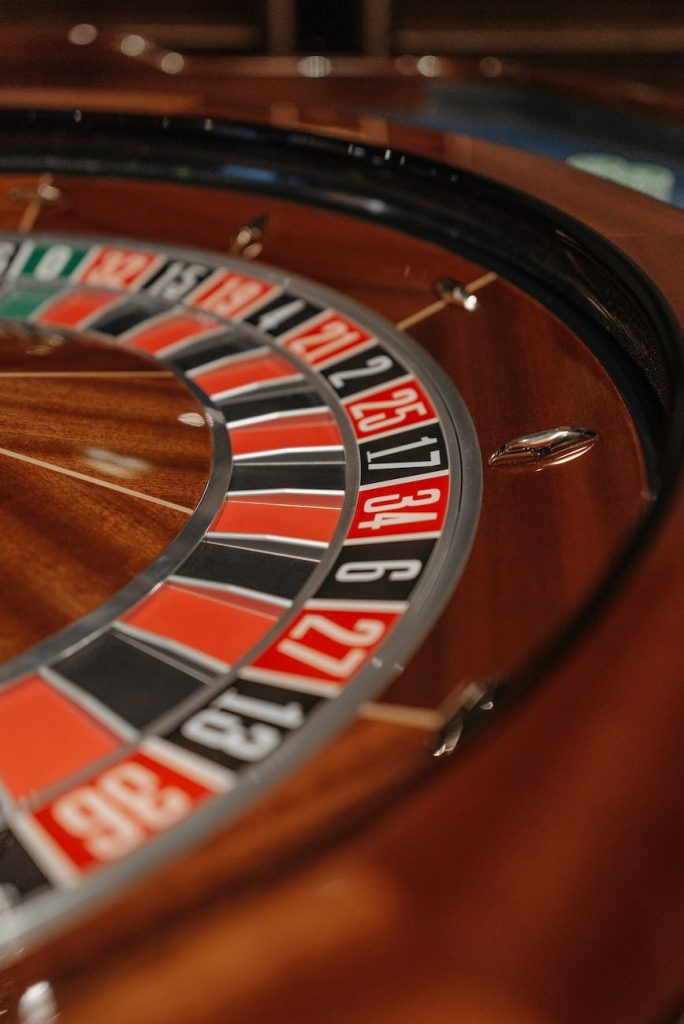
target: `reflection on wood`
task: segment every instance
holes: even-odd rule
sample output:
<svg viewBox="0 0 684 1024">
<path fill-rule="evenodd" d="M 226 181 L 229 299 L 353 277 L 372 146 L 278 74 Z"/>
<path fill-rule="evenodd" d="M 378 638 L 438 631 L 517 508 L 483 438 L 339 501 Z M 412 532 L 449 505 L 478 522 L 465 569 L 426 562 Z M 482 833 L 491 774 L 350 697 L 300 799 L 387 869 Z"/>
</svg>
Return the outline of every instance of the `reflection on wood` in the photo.
<svg viewBox="0 0 684 1024">
<path fill-rule="evenodd" d="M 192 514 L 205 488 L 211 464 L 211 445 L 207 425 L 189 427 L 178 417 L 200 408 L 196 400 L 170 372 L 159 373 L 156 365 L 97 341 L 73 342 L 51 330 L 40 332 L 4 323 L 0 332 L 0 537 L 0 657 L 4 661 L 62 629 L 107 600 L 149 566 L 165 550 Z M 44 377 L 34 378 L 37 362 Z M 40 344 L 49 334 L 50 344 Z"/>
<path fill-rule="evenodd" d="M 23 962 L 6 980 L 14 988 L 48 976 L 65 1024 L 272 1022 L 483 1024 L 637 1024 L 664 1019 L 680 995 L 684 896 L 681 873 L 681 638 L 684 568 L 681 492 L 650 548 L 612 603 L 533 700 L 466 757 L 434 765 L 421 730 L 377 721 L 358 721 L 315 759 L 226 831 Z M 557 423 L 581 423 L 601 435 L 588 456 L 542 474 L 487 474 L 480 527 L 470 562 L 440 624 L 384 698 L 391 703 L 436 708 L 463 679 L 512 668 L 562 624 L 615 557 L 639 518 L 645 474 L 632 422 L 612 381 L 571 330 L 526 295 L 500 278 L 483 292 L 480 309 L 470 318 L 453 309 L 416 327 L 415 335 L 457 383 L 470 408 L 485 454 L 509 438 Z M 430 300 L 431 281 L 444 274 L 470 281 L 486 270 L 428 244 L 360 221 L 269 200 L 268 260 L 339 288 L 396 322 Z M 461 138 L 444 139 L 390 126 L 391 144 L 458 161 L 568 209 L 637 258 L 684 317 L 673 254 L 683 232 L 682 218 L 669 209 L 573 172 Z M 70 179 L 71 208 L 44 211 L 46 227 L 113 231 L 124 208 L 135 236 L 224 249 L 239 226 L 263 211 L 264 198 L 163 185 Z"/>
</svg>

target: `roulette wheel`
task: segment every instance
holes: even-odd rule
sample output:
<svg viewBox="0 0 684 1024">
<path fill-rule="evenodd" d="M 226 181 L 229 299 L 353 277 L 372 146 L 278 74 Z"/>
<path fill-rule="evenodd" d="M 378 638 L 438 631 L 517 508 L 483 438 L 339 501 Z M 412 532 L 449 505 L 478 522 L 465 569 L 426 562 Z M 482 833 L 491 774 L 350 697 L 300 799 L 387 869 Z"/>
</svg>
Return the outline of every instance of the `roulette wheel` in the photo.
<svg viewBox="0 0 684 1024">
<path fill-rule="evenodd" d="M 683 220 L 676 211 L 541 160 L 461 138 L 366 123 L 342 133 L 204 116 L 167 117 L 16 108 L 2 114 L 0 273 L 3 666 L 0 696 L 3 1010 L 16 1020 L 115 1021 L 389 1020 L 462 1021 L 666 1020 L 681 994 L 682 905 L 676 850 L 682 793 L 677 779 L 681 584 L 682 315 L 675 274 Z"/>
</svg>

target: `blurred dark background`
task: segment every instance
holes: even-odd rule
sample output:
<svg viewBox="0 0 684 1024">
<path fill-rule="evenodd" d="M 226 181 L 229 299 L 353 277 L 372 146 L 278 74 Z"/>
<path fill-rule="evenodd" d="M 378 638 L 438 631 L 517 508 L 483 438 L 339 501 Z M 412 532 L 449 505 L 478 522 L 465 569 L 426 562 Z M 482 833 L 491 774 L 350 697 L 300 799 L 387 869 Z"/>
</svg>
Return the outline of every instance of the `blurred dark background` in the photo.
<svg viewBox="0 0 684 1024">
<path fill-rule="evenodd" d="M 50 89 L 49 95 L 35 93 L 35 102 L 73 102 L 67 88 L 103 89 L 103 103 L 139 110 L 142 97 L 173 110 L 247 108 L 252 105 L 278 105 L 283 119 L 304 120 L 303 103 L 330 110 L 330 125 L 344 128 L 343 111 L 401 118 L 426 126 L 458 131 L 561 159 L 684 207 L 684 1 L 675 0 L 470 0 L 215 0 L 1 0 L 0 11 L 0 100 L 10 103 L 17 89 Z"/>
<path fill-rule="evenodd" d="M 651 79 L 681 84 L 684 74 L 681 58 L 684 47 L 684 6 L 680 0 L 556 0 L 480 0 L 476 3 L 448 0 L 206 0 L 4 0 L 0 6 L 0 25 L 9 26 L 71 25 L 81 22 L 128 29 L 170 49 L 228 55 L 285 54 L 310 52 L 380 56 L 424 53 L 457 57 L 490 53 L 558 66 L 640 73 Z"/>
</svg>

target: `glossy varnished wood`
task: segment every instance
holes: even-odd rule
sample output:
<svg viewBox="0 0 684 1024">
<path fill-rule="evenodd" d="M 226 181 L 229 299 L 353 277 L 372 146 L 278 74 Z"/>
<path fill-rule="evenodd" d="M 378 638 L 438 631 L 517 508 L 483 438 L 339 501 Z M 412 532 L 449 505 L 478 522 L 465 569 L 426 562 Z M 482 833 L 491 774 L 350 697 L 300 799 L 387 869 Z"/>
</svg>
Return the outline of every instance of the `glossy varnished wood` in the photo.
<svg viewBox="0 0 684 1024">
<path fill-rule="evenodd" d="M 0 655 L 4 661 L 52 635 L 99 606 L 139 575 L 165 550 L 191 516 L 204 491 L 212 465 L 212 441 L 197 399 L 170 373 L 159 372 L 159 366 L 94 339 L 74 341 L 53 331 L 40 332 L 5 323 L 0 330 L 0 582 Z M 198 425 L 188 425 L 178 418 L 193 412 Z"/>
<path fill-rule="evenodd" d="M 575 462 L 539 472 L 486 471 L 483 509 L 474 549 L 464 578 L 440 628 L 387 697 L 434 707 L 470 677 L 511 671 L 556 631 L 609 566 L 641 515 L 646 479 L 638 441 L 625 405 L 606 371 L 572 330 L 519 288 L 499 278 L 479 293 L 480 307 L 473 315 L 452 306 L 409 330 L 455 381 L 474 420 L 484 460 L 504 442 L 521 434 L 567 424 L 595 429 L 600 439 L 594 450 Z M 227 251 L 241 226 L 267 211 L 268 217 L 262 260 L 339 290 L 396 323 L 434 301 L 434 281 L 446 275 L 466 283 L 479 279 L 485 268 L 436 246 L 370 223 L 268 197 L 154 183 L 62 177 L 63 204 L 43 210 L 40 223 L 44 230 L 111 233 L 117 229 L 122 208 L 136 236 Z M 16 216 L 16 206 L 6 198 L 12 188 L 29 187 L 30 178 L 12 178 L 0 214 L 8 226 Z"/>
<path fill-rule="evenodd" d="M 684 602 L 683 500 L 679 494 L 647 552 L 612 601 L 523 709 L 467 755 L 432 769 L 426 750 L 429 731 L 359 720 L 335 743 L 233 827 L 78 928 L 23 960 L 5 975 L 8 1008 L 31 981 L 50 979 L 66 1024 L 142 1022 L 149 1024 L 286 1021 L 505 1024 L 644 1024 L 668 1019 L 684 986 L 681 951 L 684 929 L 680 826 L 684 795 L 678 776 L 682 704 L 680 623 Z M 453 375 L 471 408 L 485 455 L 510 436 L 567 419 L 598 430 L 601 442 L 574 463 L 533 474 L 487 475 L 482 525 L 466 574 L 443 622 L 386 698 L 423 704 L 428 693 L 436 704 L 469 672 L 510 670 L 570 614 L 607 567 L 641 516 L 644 476 L 633 429 L 614 384 L 569 330 L 513 287 L 497 281 L 481 311 L 468 321 L 449 310 L 415 332 Z M 430 301 L 433 276 L 475 277 L 480 269 L 432 247 L 327 213 L 305 214 L 274 202 L 266 257 L 345 290 L 395 320 Z M 673 255 L 681 246 L 684 218 L 670 210 L 573 171 L 476 143 L 384 127 L 376 140 L 454 160 L 553 202 L 607 235 L 641 264 L 684 318 Z M 222 198 L 220 211 L 198 223 L 198 210 L 214 211 L 209 192 L 186 209 L 171 202 L 172 188 L 136 192 L 126 196 L 135 234 L 218 247 L 263 200 Z M 108 230 L 107 185 L 91 186 L 91 214 L 75 200 L 69 212 L 46 211 L 46 225 Z"/>
</svg>

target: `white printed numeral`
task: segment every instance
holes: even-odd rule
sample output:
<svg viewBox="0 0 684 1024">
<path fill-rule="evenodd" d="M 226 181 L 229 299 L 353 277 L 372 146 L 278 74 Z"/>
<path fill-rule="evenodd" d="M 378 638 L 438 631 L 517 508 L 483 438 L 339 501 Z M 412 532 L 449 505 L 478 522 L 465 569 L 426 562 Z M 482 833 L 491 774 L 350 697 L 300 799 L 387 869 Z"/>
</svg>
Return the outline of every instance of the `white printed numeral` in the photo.
<svg viewBox="0 0 684 1024">
<path fill-rule="evenodd" d="M 320 362 L 361 338 L 360 332 L 342 320 L 333 319 L 323 324 L 314 331 L 301 338 L 287 342 L 287 348 L 306 361 L 312 364 Z"/>
<path fill-rule="evenodd" d="M 439 514 L 435 511 L 428 512 L 416 511 L 399 511 L 403 509 L 408 509 L 435 504 L 440 500 L 441 494 L 439 489 L 431 488 L 417 491 L 416 495 L 410 495 L 402 496 L 396 493 L 382 496 L 371 497 L 366 500 L 363 507 L 363 512 L 374 517 L 359 523 L 359 529 L 379 530 L 383 528 L 435 520 Z"/>
<path fill-rule="evenodd" d="M 342 389 L 345 385 L 346 381 L 369 376 L 374 376 L 391 368 L 393 364 L 391 358 L 384 354 L 380 354 L 367 359 L 364 367 L 339 371 L 330 374 L 328 378 L 331 386 L 337 390 Z"/>
<path fill-rule="evenodd" d="M 73 251 L 70 246 L 63 244 L 55 244 L 48 248 L 38 262 L 33 271 L 34 276 L 40 280 L 52 280 L 58 277 L 68 263 L 72 256 Z"/>
<path fill-rule="evenodd" d="M 164 785 L 155 773 L 143 765 L 130 762 L 118 765 L 104 773 L 95 783 L 80 787 L 57 800 L 52 809 L 53 818 L 65 831 L 82 840 L 87 850 L 98 860 L 115 860 L 141 845 L 146 840 L 146 832 L 156 832 L 168 828 L 187 815 L 192 806 L 190 797 L 177 787 Z"/>
<path fill-rule="evenodd" d="M 390 581 L 396 582 L 414 580 L 420 573 L 423 565 L 422 561 L 415 559 L 405 560 L 365 561 L 349 562 L 339 568 L 335 575 L 335 581 L 345 583 L 357 583 L 376 582 L 387 576 Z"/>
<path fill-rule="evenodd" d="M 419 416 L 427 416 L 427 410 L 418 393 L 413 387 L 393 391 L 393 399 L 377 400 L 366 400 L 358 402 L 350 406 L 350 412 L 357 425 L 359 432 L 366 433 L 375 430 L 379 427 L 389 429 L 404 422 L 411 413 L 415 413 Z M 369 410 L 380 410 L 369 415 Z"/>
<path fill-rule="evenodd" d="M 210 749 L 221 751 L 228 755 L 244 761 L 253 762 L 260 761 L 276 749 L 280 742 L 280 734 L 278 730 L 269 725 L 258 723 L 247 725 L 236 715 L 216 707 L 210 707 L 203 710 L 183 725 L 182 733 L 189 740 L 201 744 Z"/>
<path fill-rule="evenodd" d="M 429 459 L 398 462 L 379 462 L 376 466 L 375 460 L 384 459 L 388 456 L 410 451 L 430 445 L 438 445 L 438 437 L 423 436 L 418 441 L 385 449 L 367 452 L 367 464 L 369 470 L 402 469 L 414 468 L 433 469 L 440 464 L 441 458 L 439 450 L 435 449 L 429 453 Z"/>
<path fill-rule="evenodd" d="M 153 283 L 146 290 L 153 295 L 159 295 L 169 301 L 176 301 L 198 285 L 207 272 L 207 268 L 200 264 L 186 264 L 179 261 L 173 261 Z"/>
<path fill-rule="evenodd" d="M 135 276 L 144 270 L 150 262 L 148 254 L 142 253 L 112 250 L 103 254 L 97 264 L 93 266 L 92 270 L 88 270 L 86 275 L 87 283 L 115 287 L 124 284 L 127 278 Z"/>
<path fill-rule="evenodd" d="M 338 624 L 323 615 L 315 613 L 306 613 L 291 629 L 288 636 L 277 645 L 278 650 L 292 658 L 335 678 L 347 678 L 366 658 L 365 648 L 375 645 L 380 639 L 385 631 L 385 624 L 379 620 L 362 618 L 357 620 L 352 630 Z M 337 657 L 312 648 L 300 642 L 310 631 L 317 633 L 349 649 L 344 655 Z"/>
</svg>

